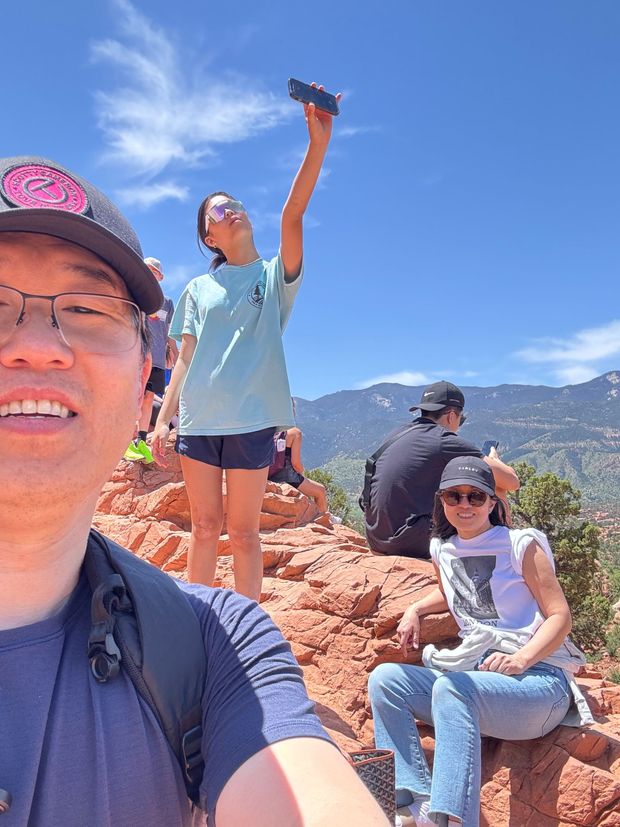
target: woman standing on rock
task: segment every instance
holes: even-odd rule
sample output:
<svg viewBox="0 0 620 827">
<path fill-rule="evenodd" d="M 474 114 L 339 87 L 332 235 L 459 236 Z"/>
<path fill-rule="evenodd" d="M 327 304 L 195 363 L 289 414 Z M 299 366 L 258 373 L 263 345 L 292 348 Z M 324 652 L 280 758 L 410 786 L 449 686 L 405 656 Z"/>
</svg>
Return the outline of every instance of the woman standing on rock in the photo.
<svg viewBox="0 0 620 827">
<path fill-rule="evenodd" d="M 480 735 L 510 740 L 532 739 L 546 734 L 560 723 L 576 725 L 593 722 L 587 706 L 572 677 L 585 659 L 567 637 L 571 627 L 570 611 L 555 574 L 553 558 L 545 535 L 533 529 L 511 530 L 506 526 L 504 506 L 496 497 L 493 474 L 487 464 L 474 456 L 452 459 L 444 469 L 435 503 L 431 555 L 439 585 L 408 608 L 396 630 L 404 656 L 409 644 L 418 649 L 421 616 L 449 609 L 460 629 L 461 645 L 453 650 L 423 649 L 423 665 L 381 664 L 370 676 L 369 688 L 377 746 L 395 751 L 398 827 L 430 825 L 476 827 L 479 823 L 481 772 Z M 435 727 L 435 753 L 432 778 L 423 752 L 416 726 L 416 718 Z M 569 713 L 572 701 L 577 707 Z"/>
<path fill-rule="evenodd" d="M 179 404 L 180 422 L 176 444 L 190 503 L 192 528 L 188 559 L 188 580 L 211 585 L 215 574 L 218 542 L 223 521 L 222 473 L 226 469 L 226 519 L 233 557 L 236 590 L 252 598 L 260 599 L 263 567 L 259 535 L 259 519 L 269 466 L 273 458 L 275 429 L 294 425 L 290 393 L 281 338 L 303 275 L 303 217 L 319 175 L 332 132 L 332 117 L 311 104 L 303 107 L 309 134 L 308 148 L 281 215 L 281 237 L 278 255 L 270 261 L 262 260 L 254 244 L 252 225 L 243 204 L 224 191 L 209 194 L 200 205 L 197 222 L 198 240 L 214 254 L 209 273 L 191 281 L 182 295 L 172 321 L 170 335 L 181 339 L 181 348 L 155 428 L 152 454 L 162 463 L 169 431 L 168 424 Z"/>
</svg>

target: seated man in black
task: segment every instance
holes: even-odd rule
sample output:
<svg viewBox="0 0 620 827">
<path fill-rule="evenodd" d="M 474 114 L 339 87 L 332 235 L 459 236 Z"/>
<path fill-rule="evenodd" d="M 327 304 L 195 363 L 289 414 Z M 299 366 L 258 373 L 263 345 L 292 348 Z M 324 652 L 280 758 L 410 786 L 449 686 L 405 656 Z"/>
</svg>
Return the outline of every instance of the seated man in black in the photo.
<svg viewBox="0 0 620 827">
<path fill-rule="evenodd" d="M 424 389 L 420 403 L 411 407 L 410 411 L 421 410 L 421 416 L 405 427 L 394 432 L 374 455 L 376 461 L 372 470 L 372 457 L 367 466 L 366 482 L 363 496 L 366 534 L 371 550 L 378 553 L 424 558 L 429 558 L 430 523 L 434 497 L 445 465 L 456 456 L 483 456 L 478 448 L 460 437 L 457 432 L 464 419 L 463 410 L 465 402 L 463 392 L 452 383 L 442 381 L 429 385 Z M 514 470 L 495 457 L 483 457 L 493 470 L 498 490 L 516 490 L 520 486 Z"/>
</svg>

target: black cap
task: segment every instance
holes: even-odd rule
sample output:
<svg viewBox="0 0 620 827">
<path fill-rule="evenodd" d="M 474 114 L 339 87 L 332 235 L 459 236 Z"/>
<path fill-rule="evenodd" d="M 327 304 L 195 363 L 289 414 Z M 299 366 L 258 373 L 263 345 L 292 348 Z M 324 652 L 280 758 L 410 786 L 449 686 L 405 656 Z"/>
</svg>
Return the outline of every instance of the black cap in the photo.
<svg viewBox="0 0 620 827">
<path fill-rule="evenodd" d="M 458 387 L 451 383 L 446 381 L 441 381 L 428 385 L 424 390 L 419 404 L 413 406 L 408 410 L 436 411 L 449 406 L 464 408 L 464 396 L 462 392 Z"/>
<path fill-rule="evenodd" d="M 495 496 L 495 480 L 490 466 L 481 458 L 469 456 L 453 458 L 445 467 L 440 480 L 439 491 L 460 485 L 469 485 L 481 490 L 491 496 Z"/>
<path fill-rule="evenodd" d="M 18 231 L 48 234 L 84 247 L 98 256 L 113 268 L 125 282 L 129 292 L 142 311 L 148 314 L 156 312 L 163 305 L 163 294 L 157 280 L 144 262 L 141 246 L 133 229 L 115 205 L 101 192 L 89 182 L 52 161 L 37 156 L 23 156 L 0 159 L 0 232 L 14 232 Z"/>
</svg>

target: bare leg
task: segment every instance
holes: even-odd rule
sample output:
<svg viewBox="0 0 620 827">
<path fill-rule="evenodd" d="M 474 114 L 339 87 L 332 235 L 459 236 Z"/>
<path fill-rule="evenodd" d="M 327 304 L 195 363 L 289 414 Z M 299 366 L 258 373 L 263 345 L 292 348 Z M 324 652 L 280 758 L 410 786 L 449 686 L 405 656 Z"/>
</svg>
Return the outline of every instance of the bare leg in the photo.
<svg viewBox="0 0 620 827">
<path fill-rule="evenodd" d="M 323 485 L 313 480 L 306 478 L 303 481 L 299 486 L 299 490 L 307 496 L 314 499 L 321 513 L 325 513 L 328 509 L 326 488 Z"/>
<path fill-rule="evenodd" d="M 227 495 L 227 526 L 234 562 L 235 587 L 238 592 L 258 601 L 261 593 L 263 569 L 263 562 L 259 536 L 260 514 L 267 480 L 268 468 L 254 470 L 226 469 Z"/>
<path fill-rule="evenodd" d="M 146 391 L 144 395 L 139 423 L 139 431 L 143 431 L 148 432 L 150 425 L 151 414 L 154 398 L 154 393 L 151 391 Z"/>
<path fill-rule="evenodd" d="M 222 475 L 222 469 L 181 455 L 180 461 L 190 505 L 192 524 L 192 528 L 188 556 L 188 581 L 209 585 L 213 583 L 217 560 L 217 548 L 223 520 Z"/>
</svg>

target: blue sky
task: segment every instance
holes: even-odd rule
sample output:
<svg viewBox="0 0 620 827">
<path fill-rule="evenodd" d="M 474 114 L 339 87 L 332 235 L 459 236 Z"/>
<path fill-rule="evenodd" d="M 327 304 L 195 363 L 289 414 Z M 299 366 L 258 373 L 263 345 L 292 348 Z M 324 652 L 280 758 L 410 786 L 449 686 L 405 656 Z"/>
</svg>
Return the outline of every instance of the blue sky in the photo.
<svg viewBox="0 0 620 827">
<path fill-rule="evenodd" d="M 559 385 L 583 381 L 620 365 L 620 174 L 620 5 L 614 0 L 466 0 L 388 0 L 376 3 L 278 0 L 227 3 L 148 0 L 64 0 L 59 4 L 28 0 L 3 6 L 3 106 L 2 155 L 42 154 L 92 179 L 121 205 L 138 230 L 145 253 L 163 260 L 168 293 L 176 299 L 187 280 L 207 270 L 195 242 L 195 212 L 204 193 L 227 189 L 247 204 L 260 253 L 267 258 L 277 251 L 279 215 L 307 139 L 300 108 L 287 97 L 287 77 L 318 81 L 344 94 L 324 172 L 306 217 L 306 278 L 285 337 L 292 392 L 306 398 L 383 381 L 419 384 L 445 377 L 463 385 L 493 385 L 506 382 Z"/>
</svg>

